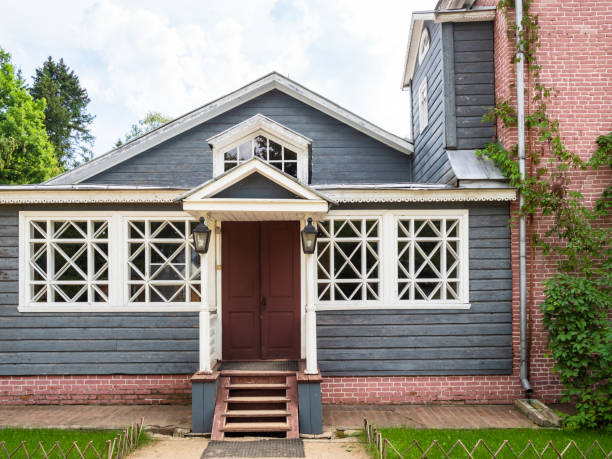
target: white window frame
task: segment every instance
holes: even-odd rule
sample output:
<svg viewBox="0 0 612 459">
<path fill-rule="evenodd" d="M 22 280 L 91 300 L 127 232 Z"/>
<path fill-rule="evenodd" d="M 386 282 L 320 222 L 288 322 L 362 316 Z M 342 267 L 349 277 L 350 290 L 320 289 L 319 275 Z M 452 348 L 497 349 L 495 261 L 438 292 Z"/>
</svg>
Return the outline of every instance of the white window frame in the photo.
<svg viewBox="0 0 612 459">
<path fill-rule="evenodd" d="M 425 130 L 428 125 L 428 89 L 427 78 L 425 77 L 419 86 L 418 91 L 419 130 L 419 135 Z"/>
<path fill-rule="evenodd" d="M 381 218 L 379 231 L 381 260 L 379 268 L 380 290 L 380 300 L 372 301 L 342 301 L 333 302 L 316 300 L 316 310 L 357 310 L 380 309 L 470 309 L 469 296 L 469 211 L 465 209 L 416 209 L 414 210 L 384 210 L 380 211 L 364 210 L 336 210 L 328 212 L 330 217 L 363 218 Z M 403 218 L 434 218 L 445 217 L 459 219 L 460 238 L 459 243 L 459 279 L 460 287 L 459 300 L 434 300 L 430 301 L 422 300 L 413 301 L 407 300 L 399 300 L 397 264 L 398 251 L 397 246 L 397 220 Z M 317 275 L 314 279 L 308 279 L 309 288 L 316 292 L 317 284 Z"/>
<path fill-rule="evenodd" d="M 418 54 L 418 61 L 419 65 L 421 65 L 430 47 L 430 35 L 427 27 L 424 27 L 420 38 Z"/>
<path fill-rule="evenodd" d="M 320 308 L 333 309 L 338 308 L 345 309 L 345 306 L 356 306 L 365 305 L 374 307 L 378 307 L 382 305 L 384 295 L 382 277 L 382 263 L 384 255 L 382 229 L 383 231 L 383 219 L 380 215 L 358 214 L 349 215 L 343 214 L 338 216 L 330 215 L 330 219 L 332 222 L 336 219 L 351 218 L 358 218 L 362 220 L 374 220 L 378 221 L 378 250 L 379 254 L 378 271 L 378 281 L 379 286 L 378 293 L 379 298 L 375 300 L 348 300 L 320 301 L 318 298 L 318 275 L 316 280 L 315 296 L 317 304 L 324 305 Z M 362 235 L 361 239 L 364 244 L 368 238 Z M 330 281 L 330 289 L 334 289 L 334 282 Z M 333 251 L 333 243 L 329 248 Z M 361 282 L 367 283 L 367 279 Z M 317 259 L 318 264 L 318 254 L 316 254 Z"/>
<path fill-rule="evenodd" d="M 175 211 L 20 211 L 19 216 L 19 300 L 18 311 L 23 312 L 154 312 L 200 311 L 202 302 L 180 303 L 129 303 L 127 276 L 128 245 L 127 240 L 127 220 L 132 219 L 158 218 L 163 219 L 194 219 L 191 215 L 185 212 Z M 96 219 L 108 219 L 108 255 L 109 261 L 108 274 L 109 296 L 107 303 L 32 303 L 29 296 L 30 288 L 29 282 L 30 272 L 28 268 L 30 256 L 30 248 L 28 242 L 29 220 L 94 220 Z"/>
</svg>

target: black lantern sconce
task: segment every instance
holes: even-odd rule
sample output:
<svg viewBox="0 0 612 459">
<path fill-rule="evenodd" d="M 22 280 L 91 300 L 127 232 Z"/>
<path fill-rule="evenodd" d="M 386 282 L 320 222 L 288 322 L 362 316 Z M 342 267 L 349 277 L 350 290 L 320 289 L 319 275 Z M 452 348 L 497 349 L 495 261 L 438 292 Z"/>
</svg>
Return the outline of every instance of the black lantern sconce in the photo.
<svg viewBox="0 0 612 459">
<path fill-rule="evenodd" d="M 205 223 L 204 217 L 200 217 L 200 223 L 193 229 L 192 234 L 193 242 L 196 252 L 202 255 L 207 253 L 210 241 L 211 235 L 211 231 Z"/>
<path fill-rule="evenodd" d="M 316 242 L 318 235 L 318 231 L 312 223 L 312 218 L 308 218 L 306 226 L 302 229 L 301 234 L 302 247 L 305 254 L 314 254 L 316 247 Z"/>
</svg>

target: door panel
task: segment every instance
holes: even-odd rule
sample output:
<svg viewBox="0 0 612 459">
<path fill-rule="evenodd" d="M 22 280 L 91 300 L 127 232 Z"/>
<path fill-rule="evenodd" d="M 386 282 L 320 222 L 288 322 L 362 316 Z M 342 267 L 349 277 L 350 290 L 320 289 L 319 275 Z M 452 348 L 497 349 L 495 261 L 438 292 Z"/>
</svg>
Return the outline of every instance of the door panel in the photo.
<svg viewBox="0 0 612 459">
<path fill-rule="evenodd" d="M 222 229 L 222 320 L 223 326 L 222 343 L 223 359 L 228 360 L 247 360 L 260 358 L 260 274 L 259 270 L 260 248 L 259 236 L 260 228 L 258 222 L 224 222 Z"/>
<path fill-rule="evenodd" d="M 261 295 L 266 298 L 266 305 L 263 311 L 262 324 L 262 359 L 298 359 L 300 355 L 299 349 L 300 343 L 300 263 L 299 240 L 299 222 L 261 222 Z"/>
<path fill-rule="evenodd" d="M 300 265 L 299 222 L 274 222 L 224 222 L 222 228 L 222 327 L 223 360 L 300 359 Z"/>
</svg>

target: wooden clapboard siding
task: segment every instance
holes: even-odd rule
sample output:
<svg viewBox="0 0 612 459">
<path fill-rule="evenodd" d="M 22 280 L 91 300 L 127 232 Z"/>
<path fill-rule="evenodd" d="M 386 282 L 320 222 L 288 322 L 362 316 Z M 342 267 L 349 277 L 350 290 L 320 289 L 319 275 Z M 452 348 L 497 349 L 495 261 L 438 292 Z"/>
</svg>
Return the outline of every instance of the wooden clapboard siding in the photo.
<svg viewBox="0 0 612 459">
<path fill-rule="evenodd" d="M 495 104 L 494 89 L 494 40 L 493 21 L 488 22 L 471 22 L 448 24 L 452 29 L 454 56 L 454 81 L 448 83 L 454 85 L 456 108 L 456 149 L 476 149 L 481 148 L 495 136 L 494 122 L 488 121 L 483 121 L 482 117 Z"/>
<path fill-rule="evenodd" d="M 509 205 L 467 205 L 458 203 L 443 206 L 447 208 L 469 208 L 469 246 L 470 310 L 378 310 L 318 311 L 317 316 L 318 355 L 321 371 L 325 375 L 398 375 L 510 374 L 512 370 L 511 319 L 511 298 L 512 276 L 510 258 Z M 426 204 L 416 204 L 409 208 L 427 208 Z"/>
<path fill-rule="evenodd" d="M 113 184 L 131 184 L 192 187 L 199 185 L 212 177 L 212 152 L 205 140 L 259 113 L 264 115 L 312 139 L 311 166 L 311 183 L 364 183 L 407 182 L 412 180 L 410 156 L 400 152 L 277 90 L 272 90 L 165 142 L 87 180 L 86 183 Z"/>
<path fill-rule="evenodd" d="M 78 313 L 21 313 L 17 312 L 18 296 L 18 209 L 5 207 L 0 210 L 0 375 L 81 374 L 111 374 L 116 373 L 145 374 L 192 373 L 198 369 L 198 318 L 196 313 L 98 313 L 94 314 Z"/>
<path fill-rule="evenodd" d="M 450 172 L 450 167 L 445 150 L 444 127 L 444 97 L 445 91 L 443 73 L 442 44 L 442 26 L 431 21 L 426 21 L 424 27 L 429 28 L 430 40 L 430 48 L 421 65 L 417 62 L 413 80 L 411 84 L 412 120 L 414 144 L 414 178 L 416 182 L 438 183 Z M 428 93 L 428 125 L 424 131 L 420 133 L 419 120 L 418 93 L 420 85 L 425 78 L 427 78 Z"/>
</svg>

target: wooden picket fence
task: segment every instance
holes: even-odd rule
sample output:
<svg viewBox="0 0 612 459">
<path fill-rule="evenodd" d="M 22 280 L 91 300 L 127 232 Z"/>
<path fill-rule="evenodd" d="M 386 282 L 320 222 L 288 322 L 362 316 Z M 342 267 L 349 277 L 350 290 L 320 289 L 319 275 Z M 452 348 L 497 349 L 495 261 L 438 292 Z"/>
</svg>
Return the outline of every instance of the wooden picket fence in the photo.
<svg viewBox="0 0 612 459">
<path fill-rule="evenodd" d="M 105 445 L 100 451 L 95 447 L 92 440 L 83 447 L 81 447 L 74 441 L 67 449 L 63 449 L 59 442 L 56 442 L 47 450 L 40 440 L 33 449 L 28 450 L 24 440 L 12 451 L 8 451 L 4 441 L 0 442 L 0 456 L 2 459 L 25 458 L 25 459 L 38 458 L 51 459 L 49 458 L 68 459 L 124 459 L 133 451 L 138 447 L 144 427 L 144 418 L 142 418 L 139 423 L 133 424 L 124 429 L 124 431 L 114 438 L 106 441 Z"/>
<path fill-rule="evenodd" d="M 364 427 L 368 444 L 374 447 L 378 459 L 386 459 L 393 454 L 400 458 L 413 457 L 426 458 L 432 456 L 441 456 L 445 458 L 467 457 L 473 459 L 478 453 L 478 457 L 487 457 L 489 454 L 491 458 L 506 457 L 536 457 L 540 459 L 544 456 L 562 458 L 571 455 L 585 459 L 592 453 L 595 457 L 608 459 L 612 458 L 612 451 L 606 452 L 596 439 L 587 451 L 583 452 L 576 443 L 571 439 L 563 449 L 557 448 L 550 440 L 540 452 L 530 439 L 523 449 L 515 451 L 510 445 L 508 440 L 504 440 L 496 449 L 490 448 L 483 439 L 479 439 L 473 448 L 469 449 L 461 440 L 457 440 L 448 450 L 444 449 L 438 440 L 434 440 L 428 447 L 424 448 L 416 439 L 404 451 L 400 451 L 373 426 L 368 420 L 364 418 Z"/>
</svg>

